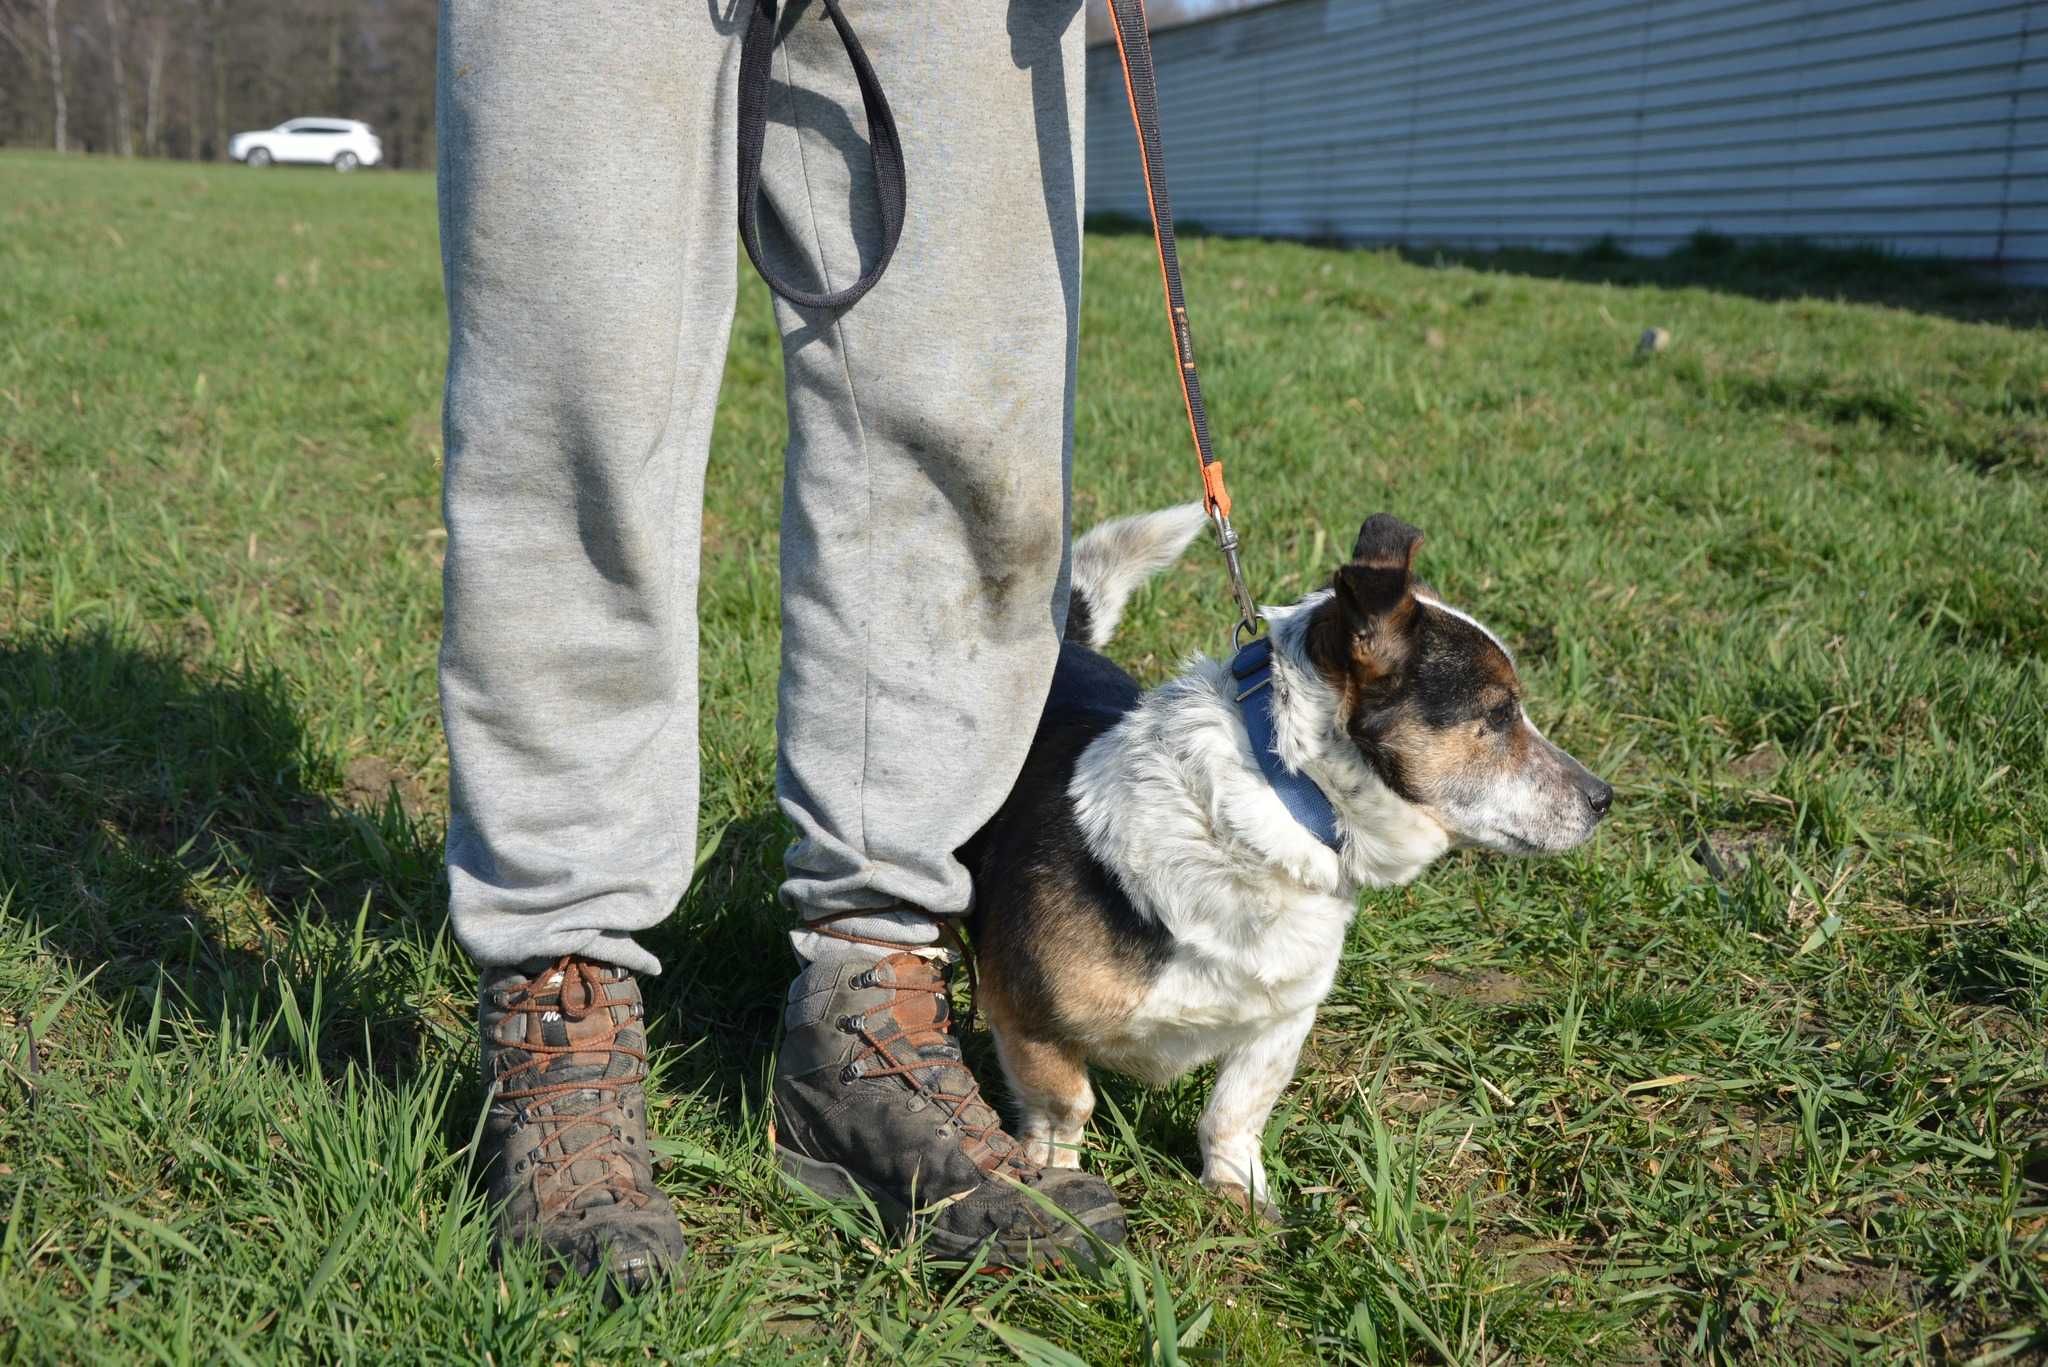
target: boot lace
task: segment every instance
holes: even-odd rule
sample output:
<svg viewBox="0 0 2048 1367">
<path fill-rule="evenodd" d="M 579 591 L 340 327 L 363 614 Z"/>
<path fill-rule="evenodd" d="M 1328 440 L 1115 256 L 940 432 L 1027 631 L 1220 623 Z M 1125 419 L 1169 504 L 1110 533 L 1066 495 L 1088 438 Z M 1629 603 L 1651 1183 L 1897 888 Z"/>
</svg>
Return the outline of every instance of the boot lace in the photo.
<svg viewBox="0 0 2048 1367">
<path fill-rule="evenodd" d="M 934 967 L 929 982 L 892 980 L 884 985 L 869 969 L 854 980 L 860 986 L 890 986 L 893 994 L 890 1001 L 847 1021 L 865 1047 L 848 1062 L 854 1074 L 864 1078 L 901 1077 L 912 1090 L 943 1108 L 947 1122 L 984 1151 L 971 1157 L 982 1171 L 1027 1179 L 1038 1170 L 1023 1159 L 1016 1141 L 1001 1128 L 1000 1118 L 982 1098 L 976 1079 L 962 1057 L 952 1030 L 948 985 Z M 919 996 L 935 998 L 931 1023 L 906 1027 L 897 1005 Z M 875 1016 L 894 1020 L 901 1032 L 879 1037 L 869 1026 Z M 930 1081 L 933 1074 L 964 1079 L 963 1090 L 945 1090 Z M 885 1061 L 886 1067 L 868 1067 L 874 1060 Z M 987 1118 L 984 1122 L 971 1115 L 976 1111 Z"/>
<path fill-rule="evenodd" d="M 612 1020 L 606 1033 L 586 1035 L 559 1046 L 545 1042 L 530 1027 L 520 1048 L 527 1057 L 498 1074 L 497 1100 L 528 1102 L 522 1109 L 526 1122 L 543 1128 L 544 1140 L 535 1150 L 536 1188 L 544 1209 L 573 1210 L 584 1196 L 601 1190 L 620 1206 L 639 1210 L 651 1203 L 617 1146 L 628 1123 L 617 1092 L 638 1083 L 644 1075 L 645 1051 L 619 1042 L 626 1023 Z M 533 978 L 505 1008 L 509 1014 L 543 1017 L 554 1012 L 571 1025 L 585 1021 L 595 1009 L 611 1019 L 601 966 L 571 954 Z M 628 1057 L 644 1066 L 620 1076 L 545 1082 L 554 1058 L 593 1052 Z M 567 1130 L 590 1125 L 598 1132 L 579 1148 L 557 1156 L 547 1156 Z M 600 1176 L 579 1182 L 568 1180 L 577 1163 L 589 1158 L 604 1164 Z M 577 1093 L 597 1093 L 597 1103 L 576 1111 L 562 1108 Z M 530 1079 L 525 1087 L 507 1086 L 524 1074 Z"/>
</svg>

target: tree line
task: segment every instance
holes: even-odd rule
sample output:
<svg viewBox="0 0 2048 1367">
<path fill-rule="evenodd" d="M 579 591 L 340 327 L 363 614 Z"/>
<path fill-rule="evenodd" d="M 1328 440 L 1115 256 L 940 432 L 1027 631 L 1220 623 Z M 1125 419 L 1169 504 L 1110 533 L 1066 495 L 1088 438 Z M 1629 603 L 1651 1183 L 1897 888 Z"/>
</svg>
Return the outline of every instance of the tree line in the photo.
<svg viewBox="0 0 2048 1367">
<path fill-rule="evenodd" d="M 307 115 L 361 119 L 378 131 L 389 166 L 431 167 L 437 0 L 0 0 L 0 144 L 119 155 L 222 160 L 232 135 Z M 1147 7 L 1155 29 L 1241 7 L 1259 0 L 1155 0 Z M 1102 0 L 1088 0 L 1090 39 L 1104 42 L 1110 32 Z"/>
<path fill-rule="evenodd" d="M 308 115 L 360 119 L 378 131 L 389 166 L 432 166 L 436 0 L 0 0 L 0 144 L 117 155 L 222 160 L 233 133 L 272 127 L 288 118 Z"/>
</svg>

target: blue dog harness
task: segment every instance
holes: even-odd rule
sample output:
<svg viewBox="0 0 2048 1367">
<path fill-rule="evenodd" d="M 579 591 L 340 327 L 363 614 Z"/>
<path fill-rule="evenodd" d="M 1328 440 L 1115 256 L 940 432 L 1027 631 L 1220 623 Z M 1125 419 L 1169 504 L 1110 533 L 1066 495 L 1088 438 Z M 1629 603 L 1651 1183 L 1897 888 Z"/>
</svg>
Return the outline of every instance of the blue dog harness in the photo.
<svg viewBox="0 0 2048 1367">
<path fill-rule="evenodd" d="M 1259 767 L 1289 813 L 1333 852 L 1342 847 L 1334 807 L 1322 790 L 1305 774 L 1286 767 L 1276 751 L 1272 709 L 1272 645 L 1270 637 L 1258 637 L 1239 649 L 1229 667 L 1239 687 L 1236 696 Z"/>
</svg>

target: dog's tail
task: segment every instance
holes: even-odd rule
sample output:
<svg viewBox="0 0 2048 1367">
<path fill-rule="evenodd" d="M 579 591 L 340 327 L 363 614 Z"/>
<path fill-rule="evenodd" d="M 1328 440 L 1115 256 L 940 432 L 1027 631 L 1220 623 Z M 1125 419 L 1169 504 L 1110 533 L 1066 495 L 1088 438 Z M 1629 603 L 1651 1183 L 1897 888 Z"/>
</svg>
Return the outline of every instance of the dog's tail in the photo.
<svg viewBox="0 0 2048 1367">
<path fill-rule="evenodd" d="M 1208 520 L 1202 503 L 1189 503 L 1146 514 L 1113 520 L 1092 528 L 1074 544 L 1072 563 L 1072 592 L 1065 638 L 1101 650 L 1110 640 L 1133 593 L 1147 579 L 1176 560 Z"/>
</svg>

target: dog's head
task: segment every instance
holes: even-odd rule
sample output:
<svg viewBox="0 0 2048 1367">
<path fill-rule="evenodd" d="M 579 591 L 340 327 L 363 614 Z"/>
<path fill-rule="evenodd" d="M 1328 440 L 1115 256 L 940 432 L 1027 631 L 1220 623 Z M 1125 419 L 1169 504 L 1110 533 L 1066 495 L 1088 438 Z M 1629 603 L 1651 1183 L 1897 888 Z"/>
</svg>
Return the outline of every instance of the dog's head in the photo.
<svg viewBox="0 0 2048 1367">
<path fill-rule="evenodd" d="M 1334 571 L 1330 596 L 1309 625 L 1306 642 L 1309 659 L 1340 696 L 1340 720 L 1359 753 L 1396 795 L 1424 811 L 1458 842 L 1513 854 L 1556 853 L 1585 842 L 1609 808 L 1613 789 L 1535 729 L 1523 708 L 1523 692 L 1512 659 L 1496 638 L 1472 618 L 1441 603 L 1413 578 L 1412 563 L 1423 534 L 1394 517 L 1381 513 L 1364 522 L 1350 562 Z"/>
</svg>

